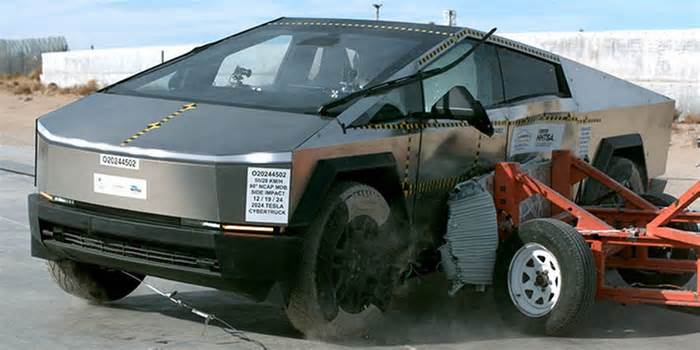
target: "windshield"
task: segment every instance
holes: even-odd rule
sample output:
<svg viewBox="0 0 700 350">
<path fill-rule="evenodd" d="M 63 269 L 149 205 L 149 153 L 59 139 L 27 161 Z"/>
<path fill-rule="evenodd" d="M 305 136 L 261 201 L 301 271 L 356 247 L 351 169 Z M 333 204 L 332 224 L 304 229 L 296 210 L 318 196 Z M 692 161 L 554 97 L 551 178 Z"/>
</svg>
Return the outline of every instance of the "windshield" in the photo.
<svg viewBox="0 0 700 350">
<path fill-rule="evenodd" d="M 266 25 L 226 39 L 110 87 L 106 92 L 113 93 L 235 105 L 247 107 L 311 113 L 323 104 L 384 80 L 428 49 L 443 40 L 446 36 L 403 31 L 333 26 Z"/>
</svg>

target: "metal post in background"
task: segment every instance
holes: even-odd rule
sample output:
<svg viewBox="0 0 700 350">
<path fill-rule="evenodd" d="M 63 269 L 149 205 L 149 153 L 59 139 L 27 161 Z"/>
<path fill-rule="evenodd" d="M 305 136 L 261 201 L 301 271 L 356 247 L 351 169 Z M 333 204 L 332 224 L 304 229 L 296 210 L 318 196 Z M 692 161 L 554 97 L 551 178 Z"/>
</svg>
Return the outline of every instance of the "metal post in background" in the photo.
<svg viewBox="0 0 700 350">
<path fill-rule="evenodd" d="M 458 23 L 456 22 L 457 18 L 457 14 L 455 10 L 449 9 L 447 9 L 443 11 L 443 16 L 444 24 L 448 26 L 454 26 Z"/>
<path fill-rule="evenodd" d="M 380 8 L 384 5 L 382 4 L 374 4 L 372 5 L 375 9 L 375 20 L 377 20 L 378 22 L 379 18 Z"/>
</svg>

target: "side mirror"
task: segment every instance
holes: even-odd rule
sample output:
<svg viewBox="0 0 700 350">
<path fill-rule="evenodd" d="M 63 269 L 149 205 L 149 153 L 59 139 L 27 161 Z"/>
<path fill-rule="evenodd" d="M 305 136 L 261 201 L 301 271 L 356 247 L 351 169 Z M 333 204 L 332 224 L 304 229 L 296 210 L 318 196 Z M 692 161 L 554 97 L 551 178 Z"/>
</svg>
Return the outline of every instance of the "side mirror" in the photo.
<svg viewBox="0 0 700 350">
<path fill-rule="evenodd" d="M 488 136 L 492 136 L 494 131 L 492 124 L 482 104 L 471 95 L 465 87 L 461 86 L 454 86 L 431 107 L 431 113 L 438 118 L 443 118 L 459 120 L 463 120 L 481 132 Z"/>
</svg>

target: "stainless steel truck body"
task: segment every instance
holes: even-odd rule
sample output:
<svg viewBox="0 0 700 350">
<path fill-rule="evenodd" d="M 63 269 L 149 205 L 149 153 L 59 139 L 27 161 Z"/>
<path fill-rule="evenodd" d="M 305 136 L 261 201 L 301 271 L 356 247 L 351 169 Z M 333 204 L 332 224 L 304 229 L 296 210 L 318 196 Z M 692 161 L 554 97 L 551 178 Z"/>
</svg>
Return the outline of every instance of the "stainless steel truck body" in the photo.
<svg viewBox="0 0 700 350">
<path fill-rule="evenodd" d="M 122 270 L 231 290 L 263 300 L 274 285 L 279 284 L 291 308 L 309 307 L 296 293 L 305 293 L 307 299 L 331 298 L 316 304 L 327 322 L 332 322 L 340 310 L 354 315 L 371 303 L 382 309 L 411 266 L 421 263 L 421 257 L 441 244 L 446 222 L 446 195 L 457 183 L 488 172 L 496 162 L 546 158 L 553 149 L 570 149 L 605 171 L 615 158 L 627 158 L 637 166 L 642 188 L 650 178 L 664 173 L 675 101 L 661 95 L 551 53 L 497 36 L 490 37 L 459 64 L 444 73 L 379 93 L 362 96 L 319 113 L 319 107 L 380 83 L 445 66 L 476 46 L 485 33 L 470 29 L 411 23 L 331 19 L 281 18 L 197 49 L 113 85 L 44 116 L 37 120 L 36 148 L 37 192 L 29 197 L 32 255 L 55 262 L 69 261 L 71 268 L 90 266 L 93 272 Z M 347 204 L 348 225 L 369 216 L 364 232 L 385 232 L 384 226 L 393 227 L 392 241 L 374 244 L 342 267 L 352 275 L 319 271 L 335 257 L 321 261 L 324 241 L 308 232 L 332 231 L 326 220 L 332 197 Z M 315 328 L 317 321 L 291 317 L 294 325 L 305 331 Z M 343 279 L 366 290 L 349 292 L 335 283 Z M 116 300 L 131 290 L 101 298 L 90 292 L 87 298 Z M 453 105 L 459 96 L 467 98 L 461 114 Z M 476 128 L 482 106 L 488 128 Z M 300 274 L 313 274 L 318 280 L 304 282 Z M 594 196 L 582 188 L 581 200 Z M 343 248 L 337 234 L 333 246 Z"/>
</svg>

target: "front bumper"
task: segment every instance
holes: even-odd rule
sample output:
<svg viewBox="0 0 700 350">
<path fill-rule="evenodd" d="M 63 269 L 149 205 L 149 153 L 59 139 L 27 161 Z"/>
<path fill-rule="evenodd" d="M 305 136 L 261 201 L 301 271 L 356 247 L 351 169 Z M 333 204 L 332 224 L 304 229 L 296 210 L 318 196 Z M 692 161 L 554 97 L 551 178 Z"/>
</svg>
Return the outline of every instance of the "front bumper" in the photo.
<svg viewBox="0 0 700 350">
<path fill-rule="evenodd" d="M 74 207 L 53 203 L 35 193 L 28 197 L 28 205 L 31 233 L 31 250 L 32 256 L 49 260 L 67 259 L 189 283 L 238 292 L 259 300 L 264 299 L 273 285 L 279 281 L 284 288 L 296 273 L 301 249 L 301 238 L 291 236 L 225 235 L 218 230 L 185 226 L 175 220 L 149 220 L 148 216 L 119 215 L 113 211 L 102 211 L 93 207 Z"/>
</svg>

